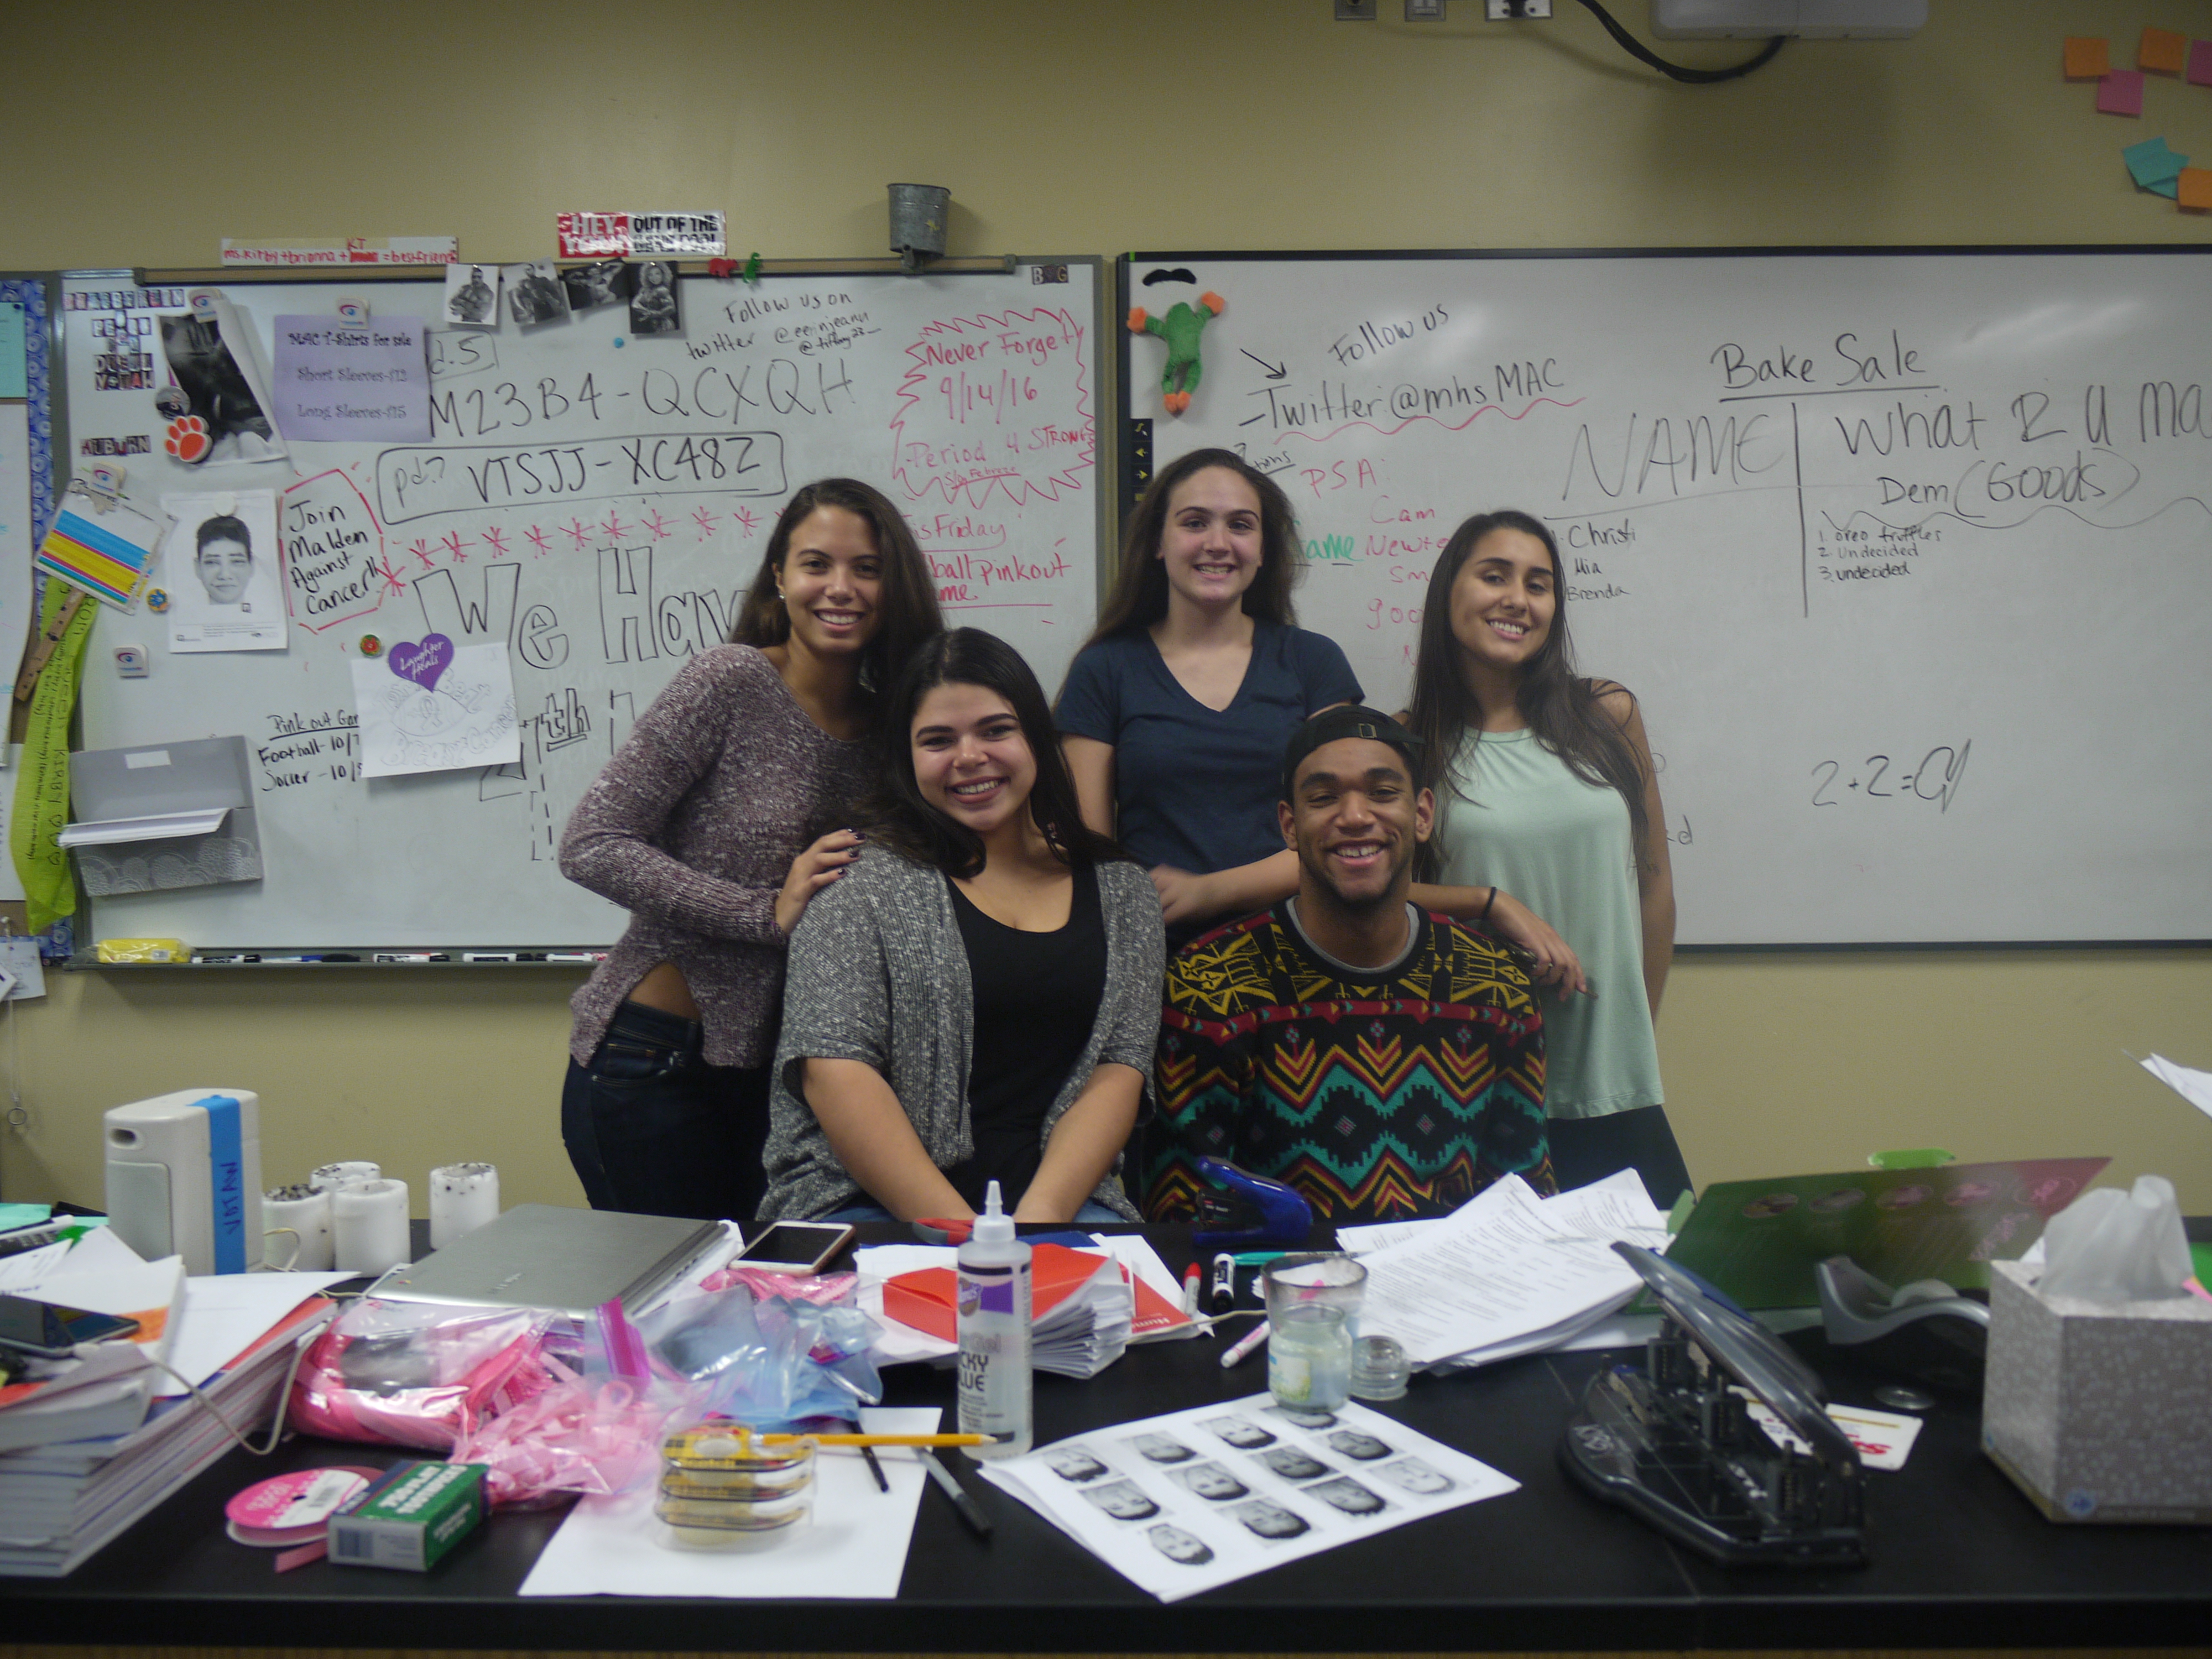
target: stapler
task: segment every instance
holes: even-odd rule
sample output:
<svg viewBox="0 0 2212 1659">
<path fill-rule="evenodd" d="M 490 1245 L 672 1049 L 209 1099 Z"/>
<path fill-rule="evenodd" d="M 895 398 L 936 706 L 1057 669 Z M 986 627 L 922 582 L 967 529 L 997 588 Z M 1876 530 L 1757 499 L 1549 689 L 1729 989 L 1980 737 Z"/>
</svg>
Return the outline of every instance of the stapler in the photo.
<svg viewBox="0 0 2212 1659">
<path fill-rule="evenodd" d="M 1965 1297 L 1942 1280 L 1922 1279 L 1894 1290 L 1863 1270 L 1848 1256 L 1837 1255 L 1819 1263 L 1816 1274 L 1825 1334 L 1831 1346 L 1851 1350 L 1850 1357 L 1880 1370 L 1897 1372 L 1948 1391 L 1978 1395 L 1983 1385 L 1990 1315 L 1986 1305 Z"/>
<path fill-rule="evenodd" d="M 1304 1196 L 1282 1182 L 1254 1175 L 1224 1161 L 1202 1155 L 1195 1162 L 1200 1171 L 1227 1189 L 1226 1193 L 1200 1192 L 1194 1244 L 1201 1251 L 1299 1248 L 1306 1243 L 1313 1224 L 1311 1207 Z"/>
</svg>

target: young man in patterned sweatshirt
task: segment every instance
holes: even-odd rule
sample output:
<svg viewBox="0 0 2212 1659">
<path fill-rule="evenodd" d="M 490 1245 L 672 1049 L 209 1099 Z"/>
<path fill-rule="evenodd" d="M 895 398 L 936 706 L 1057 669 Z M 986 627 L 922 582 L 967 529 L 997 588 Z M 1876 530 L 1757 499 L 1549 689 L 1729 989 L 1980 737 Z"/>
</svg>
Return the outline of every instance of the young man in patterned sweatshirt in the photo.
<svg viewBox="0 0 2212 1659">
<path fill-rule="evenodd" d="M 1542 1194 L 1556 1190 L 1546 1150 L 1541 1017 L 1528 981 L 1502 945 L 1474 925 L 1416 908 L 1408 900 L 1415 849 L 1431 832 L 1433 799 L 1414 785 L 1419 738 L 1375 709 L 1346 705 L 1322 711 L 1294 734 L 1285 754 L 1279 816 L 1285 842 L 1300 858 L 1299 892 L 1268 910 L 1200 936 L 1170 963 L 1156 1072 L 1159 1110 L 1148 1163 L 1146 1210 L 1153 1219 L 1188 1219 L 1206 1183 L 1194 1160 L 1208 1155 L 1294 1186 L 1333 1224 L 1399 1219 L 1448 1213 L 1507 1172 L 1520 1175 Z"/>
</svg>

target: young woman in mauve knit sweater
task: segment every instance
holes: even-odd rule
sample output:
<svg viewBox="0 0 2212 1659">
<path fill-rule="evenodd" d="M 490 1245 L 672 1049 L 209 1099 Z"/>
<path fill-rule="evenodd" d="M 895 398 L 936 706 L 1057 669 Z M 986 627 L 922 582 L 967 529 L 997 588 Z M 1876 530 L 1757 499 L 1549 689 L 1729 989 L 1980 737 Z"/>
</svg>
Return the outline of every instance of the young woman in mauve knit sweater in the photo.
<svg viewBox="0 0 2212 1659">
<path fill-rule="evenodd" d="M 631 912 L 628 930 L 572 1000 L 574 1020 L 562 1111 L 562 1139 L 593 1207 L 708 1218 L 752 1217 L 764 1188 L 761 1157 L 787 939 L 811 898 L 838 878 L 859 854 L 851 806 L 865 793 L 875 752 L 877 696 L 916 646 L 942 628 L 925 561 L 897 508 L 868 484 L 832 477 L 800 488 L 781 514 L 727 644 L 694 658 L 653 703 L 575 809 L 560 845 L 562 873 Z"/>
</svg>

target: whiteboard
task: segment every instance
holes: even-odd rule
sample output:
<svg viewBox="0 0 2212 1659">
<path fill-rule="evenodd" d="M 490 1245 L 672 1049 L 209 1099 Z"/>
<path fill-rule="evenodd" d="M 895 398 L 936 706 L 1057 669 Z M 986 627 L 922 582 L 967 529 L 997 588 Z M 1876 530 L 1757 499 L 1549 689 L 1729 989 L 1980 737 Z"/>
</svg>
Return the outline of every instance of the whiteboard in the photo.
<svg viewBox="0 0 2212 1659">
<path fill-rule="evenodd" d="M 1211 289 L 1227 306 L 1202 333 L 1204 380 L 1186 416 L 1163 412 L 1161 341 L 1123 337 L 1133 416 L 1152 421 L 1155 465 L 1201 445 L 1236 447 L 1288 490 L 1308 558 L 1299 618 L 1345 646 L 1372 703 L 1403 706 L 1429 572 L 1455 526 L 1471 513 L 1515 506 L 1549 523 L 1568 562 L 1566 611 L 1583 672 L 1619 679 L 1638 696 L 1659 761 L 1684 943 L 1716 945 L 2203 939 L 2212 936 L 2212 256 L 2198 248 L 2111 251 L 1445 256 L 1134 254 L 1122 267 L 1123 302 L 1158 312 Z M 1146 273 L 1171 268 L 1196 278 L 1145 285 Z"/>
<path fill-rule="evenodd" d="M 82 706 L 85 746 L 112 747 L 242 732 L 252 755 L 265 875 L 258 882 L 106 898 L 97 908 L 95 934 L 179 936 L 193 945 L 605 945 L 621 932 L 624 914 L 558 875 L 556 841 L 574 804 L 640 714 L 686 659 L 724 639 L 789 490 L 824 475 L 857 476 L 902 507 L 929 558 L 949 624 L 984 627 L 1012 641 L 1051 686 L 1092 623 L 1103 506 L 1095 469 L 1098 264 L 1079 259 L 983 274 L 763 276 L 756 287 L 722 278 L 683 282 L 681 334 L 632 337 L 620 305 L 536 326 L 430 331 L 432 433 L 428 443 L 292 442 L 287 461 L 186 465 L 169 457 L 147 380 L 167 381 L 157 315 L 184 309 L 185 289 L 135 290 L 99 273 L 65 280 L 63 317 L 71 454 L 121 456 L 131 493 L 277 490 L 289 629 L 283 650 L 172 654 L 167 618 L 102 612 L 88 656 Z M 514 676 L 522 750 L 519 763 L 392 777 L 359 777 L 352 672 L 365 634 L 391 647 L 434 630 L 463 646 L 503 641 Z M 332 313 L 340 293 L 367 298 L 374 319 L 441 318 L 443 283 L 362 282 L 234 284 L 225 288 L 273 365 L 273 318 Z M 150 649 L 149 677 L 122 679 L 112 659 L 122 643 Z"/>
</svg>

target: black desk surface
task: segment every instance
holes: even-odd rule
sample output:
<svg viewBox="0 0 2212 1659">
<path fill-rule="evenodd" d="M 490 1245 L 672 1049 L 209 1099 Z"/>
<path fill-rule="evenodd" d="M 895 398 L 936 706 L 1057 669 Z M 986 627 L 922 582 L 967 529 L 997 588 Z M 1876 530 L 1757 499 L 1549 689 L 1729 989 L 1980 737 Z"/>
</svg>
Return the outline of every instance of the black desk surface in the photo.
<svg viewBox="0 0 2212 1659">
<path fill-rule="evenodd" d="M 223 1534 L 222 1504 L 245 1484 L 285 1468 L 398 1456 L 304 1440 L 259 1462 L 235 1452 L 64 1580 L 0 1579 L 0 1641 L 56 1644 L 520 1650 L 988 1652 L 1231 1652 L 2150 1646 L 2212 1642 L 2212 1528 L 2057 1526 L 2046 1522 L 1978 1447 L 1978 1410 L 1950 1401 L 1931 1412 L 1905 1471 L 1868 1475 L 1871 1565 L 1851 1571 L 1722 1570 L 1570 1486 L 1553 1454 L 1570 1405 L 1605 1355 L 1534 1356 L 1455 1377 L 1417 1377 L 1406 1398 L 1376 1409 L 1504 1470 L 1523 1489 L 1164 1607 L 968 1470 L 964 1480 L 997 1525 L 988 1543 L 962 1528 L 941 1492 L 925 1491 L 900 1596 L 892 1602 L 518 1598 L 514 1594 L 561 1514 L 498 1516 L 430 1575 L 314 1565 L 278 1576 L 268 1552 L 236 1546 Z M 1038 1443 L 1183 1406 L 1237 1398 L 1265 1387 L 1261 1359 L 1224 1373 L 1216 1341 L 1142 1346 L 1087 1383 L 1040 1375 L 1035 1390 Z M 888 1374 L 892 1402 L 951 1406 L 950 1373 L 908 1365 Z M 1838 1374 L 1836 1399 L 1872 1405 L 1863 1382 Z"/>
</svg>

